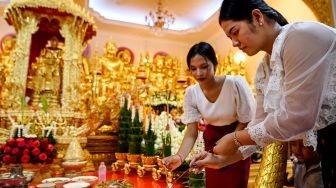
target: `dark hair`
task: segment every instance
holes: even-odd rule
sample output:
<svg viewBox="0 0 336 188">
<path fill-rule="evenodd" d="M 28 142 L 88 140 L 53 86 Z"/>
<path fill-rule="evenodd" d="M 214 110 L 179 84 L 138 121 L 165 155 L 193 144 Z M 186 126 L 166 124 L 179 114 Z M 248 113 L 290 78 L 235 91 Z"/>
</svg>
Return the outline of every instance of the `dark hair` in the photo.
<svg viewBox="0 0 336 188">
<path fill-rule="evenodd" d="M 222 4 L 220 9 L 219 22 L 220 25 L 222 21 L 229 20 L 239 21 L 246 20 L 252 23 L 252 10 L 257 9 L 258 9 L 265 15 L 269 18 L 274 20 L 279 24 L 282 26 L 288 24 L 288 21 L 277 11 L 271 7 L 266 3 L 262 0 L 224 0 Z"/>
<path fill-rule="evenodd" d="M 191 47 L 187 55 L 187 63 L 189 70 L 190 68 L 190 62 L 193 57 L 197 55 L 200 55 L 206 59 L 210 60 L 212 63 L 214 67 L 214 70 L 216 70 L 217 64 L 218 64 L 215 51 L 214 51 L 213 47 L 209 44 L 205 42 L 199 42 Z"/>
</svg>

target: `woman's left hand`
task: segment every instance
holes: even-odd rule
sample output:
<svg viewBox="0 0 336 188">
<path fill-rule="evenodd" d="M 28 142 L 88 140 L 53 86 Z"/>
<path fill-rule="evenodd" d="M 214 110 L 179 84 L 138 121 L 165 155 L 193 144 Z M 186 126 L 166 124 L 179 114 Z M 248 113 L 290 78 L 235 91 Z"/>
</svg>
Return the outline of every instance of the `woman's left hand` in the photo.
<svg viewBox="0 0 336 188">
<path fill-rule="evenodd" d="M 235 144 L 233 136 L 233 133 L 231 133 L 224 136 L 219 140 L 218 140 L 216 144 L 218 144 L 213 148 L 213 152 L 216 154 L 221 155 L 232 155 L 236 153 L 238 149 L 238 146 Z"/>
</svg>

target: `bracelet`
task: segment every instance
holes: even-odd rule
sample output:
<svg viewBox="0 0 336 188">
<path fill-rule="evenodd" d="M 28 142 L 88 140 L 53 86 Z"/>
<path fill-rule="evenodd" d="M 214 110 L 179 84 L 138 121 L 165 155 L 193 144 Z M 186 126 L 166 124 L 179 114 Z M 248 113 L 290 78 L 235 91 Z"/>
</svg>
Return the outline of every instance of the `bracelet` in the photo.
<svg viewBox="0 0 336 188">
<path fill-rule="evenodd" d="M 236 135 L 236 131 L 234 131 L 233 135 L 233 139 L 236 146 L 238 147 L 242 146 L 241 142 L 239 141 Z"/>
<path fill-rule="evenodd" d="M 180 159 L 181 163 L 183 163 L 182 156 L 180 154 L 176 153 L 175 155 L 177 155 Z"/>
</svg>

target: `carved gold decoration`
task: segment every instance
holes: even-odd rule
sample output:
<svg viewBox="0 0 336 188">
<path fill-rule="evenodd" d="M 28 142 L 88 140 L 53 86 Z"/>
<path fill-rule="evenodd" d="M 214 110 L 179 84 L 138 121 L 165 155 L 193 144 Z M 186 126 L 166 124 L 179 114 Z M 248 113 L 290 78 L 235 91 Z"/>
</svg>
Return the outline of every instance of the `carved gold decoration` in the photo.
<svg viewBox="0 0 336 188">
<path fill-rule="evenodd" d="M 12 0 L 5 10 L 5 18 L 9 25 L 13 26 L 16 32 L 16 47 L 13 52 L 9 56 L 13 66 L 11 72 L 7 74 L 11 79 L 1 80 L 1 93 L 0 98 L 1 104 L 0 117 L 1 127 L 8 128 L 9 122 L 7 116 L 13 117 L 12 126 L 22 122 L 19 126 L 32 125 L 32 130 L 41 131 L 41 125 L 44 128 L 53 128 L 57 129 L 55 135 L 60 138 L 57 142 L 60 144 L 73 136 L 86 139 L 86 134 L 94 129 L 92 127 L 101 122 L 100 116 L 93 113 L 89 113 L 88 110 L 83 108 L 85 100 L 80 100 L 83 92 L 81 72 L 83 68 L 82 53 L 88 42 L 96 33 L 96 28 L 93 18 L 83 9 L 82 9 L 71 0 L 36 0 L 32 1 L 28 0 Z M 42 97 L 47 99 L 49 108 L 43 110 L 45 115 L 50 118 L 44 122 L 44 115 L 39 114 L 41 111 L 38 106 Z M 22 99 L 26 96 L 30 97 L 28 104 L 23 104 Z M 52 42 L 54 38 L 60 44 L 64 44 L 64 47 Z M 86 165 L 88 170 L 92 169 L 92 162 L 90 166 Z M 1 64 L 4 60 L 3 55 L 1 55 Z M 50 44 L 45 45 L 49 40 Z"/>
<path fill-rule="evenodd" d="M 13 94 L 7 98 L 9 105 L 5 108 L 16 109 L 20 106 L 16 101 L 19 101 L 20 97 L 25 95 L 25 90 L 27 78 L 28 71 L 29 59 L 31 39 L 32 34 L 38 30 L 37 26 L 38 22 L 35 18 L 31 17 L 27 17 L 26 19 L 21 19 L 16 21 L 16 24 L 19 25 L 19 30 L 17 34 L 16 44 L 17 46 L 14 52 L 13 58 L 14 66 L 11 81 L 11 86 L 9 93 Z M 18 9 L 16 9 L 16 13 L 21 16 L 22 12 Z"/>
<path fill-rule="evenodd" d="M 82 51 L 86 45 L 86 41 L 95 35 L 96 31 L 93 18 L 85 11 L 72 1 L 58 0 L 43 1 L 41 0 L 30 1 L 26 0 L 21 1 L 13 0 L 6 8 L 4 12 L 6 21 L 14 27 L 17 33 L 17 47 L 14 52 L 12 60 L 14 64 L 12 77 L 8 91 L 12 95 L 7 95 L 5 108 L 15 110 L 19 109 L 19 97 L 26 95 L 27 88 L 34 90 L 32 96 L 35 100 L 34 106 L 41 97 L 43 89 L 48 89 L 46 96 L 51 103 L 51 107 L 58 108 L 58 105 L 52 105 L 60 101 L 63 114 L 74 114 L 75 111 L 80 113 L 78 118 L 86 117 L 83 113 L 86 109 L 82 109 L 81 101 L 77 101 L 81 96 L 81 91 Z M 57 30 L 57 24 L 52 32 L 56 35 L 60 33 L 64 40 L 64 54 L 57 56 L 44 57 L 49 55 L 48 47 L 41 52 L 36 53 L 41 54 L 36 61 L 35 71 L 42 71 L 44 66 L 46 72 L 41 75 L 28 74 L 30 70 L 29 65 L 35 63 L 30 61 L 30 46 L 32 43 L 32 35 L 38 31 L 46 32 L 39 27 L 46 27 L 41 22 L 51 23 L 57 21 L 61 29 Z M 50 72 L 53 65 L 52 61 L 58 62 L 63 64 L 59 72 Z M 47 79 L 46 75 L 52 75 L 56 78 Z M 40 82 L 44 77 L 46 81 L 39 83 L 38 77 L 41 76 Z M 35 80 L 29 81 L 28 76 Z M 47 88 L 43 87 L 48 82 Z M 62 93 L 62 97 L 57 95 Z M 57 78 L 58 76 L 63 79 Z M 61 89 L 58 88 L 62 85 Z"/>
<path fill-rule="evenodd" d="M 16 45 L 16 39 L 13 37 L 15 36 L 11 36 L 7 35 L 9 36 L 4 37 L 2 43 L 2 47 L 1 45 L 2 50 L 0 53 L 0 99 L 4 99 L 0 101 L 0 107 L 1 109 L 5 109 L 7 105 L 8 101 L 6 100 L 10 95 L 9 90 L 11 83 L 11 75 L 13 71 L 13 63 L 12 58 Z M 0 128 L 6 128 L 4 124 L 4 122 L 1 122 Z"/>
<path fill-rule="evenodd" d="M 41 0 L 12 0 L 8 7 L 6 8 L 4 12 L 5 14 L 5 18 L 10 20 L 10 22 L 12 17 L 10 11 L 19 8 L 47 8 L 56 9 L 60 11 L 60 12 L 64 12 L 74 16 L 77 17 L 83 18 L 85 21 L 91 23 L 89 24 L 94 24 L 94 20 L 92 16 L 89 15 L 88 11 L 76 4 L 71 0 L 47 0 L 49 1 Z"/>
<path fill-rule="evenodd" d="M 84 39 L 85 31 L 87 27 L 84 23 L 79 25 L 75 25 L 72 21 L 76 22 L 79 20 L 67 20 L 63 25 L 60 32 L 65 39 L 64 54 L 64 59 L 63 82 L 63 86 L 62 91 L 63 95 L 62 100 L 62 107 L 64 111 L 81 111 L 81 103 L 77 101 L 80 97 L 81 90 L 80 89 L 80 78 L 82 62 L 82 58 L 81 54 L 85 46 L 82 46 L 82 42 Z"/>
<path fill-rule="evenodd" d="M 286 143 L 274 143 L 265 147 L 260 167 L 260 170 L 258 176 L 256 177 L 255 186 L 253 187 L 260 188 L 282 188 L 284 184 L 287 160 L 288 150 L 288 144 Z"/>
<path fill-rule="evenodd" d="M 332 4 L 331 0 L 303 0 L 312 11 L 318 20 L 319 21 L 330 26 L 334 26 L 333 15 L 332 8 Z"/>
<path fill-rule="evenodd" d="M 59 46 L 59 42 L 56 37 L 54 37 L 48 41 L 47 47 L 42 50 L 40 55 L 37 59 L 36 62 L 32 63 L 32 68 L 31 73 L 29 77 L 27 87 L 34 91 L 32 105 L 37 106 L 41 98 L 44 97 L 49 101 L 49 109 L 59 109 L 60 107 L 59 98 L 61 82 L 61 67 L 63 67 L 63 50 Z"/>
</svg>

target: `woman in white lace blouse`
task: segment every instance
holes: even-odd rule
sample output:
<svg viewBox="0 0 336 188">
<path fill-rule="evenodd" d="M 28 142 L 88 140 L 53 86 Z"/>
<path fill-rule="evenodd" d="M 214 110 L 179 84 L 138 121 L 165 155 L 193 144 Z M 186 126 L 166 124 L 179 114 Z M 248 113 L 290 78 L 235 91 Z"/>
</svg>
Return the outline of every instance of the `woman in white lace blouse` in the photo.
<svg viewBox="0 0 336 188">
<path fill-rule="evenodd" d="M 310 145 L 316 147 L 322 156 L 322 168 L 325 187 L 336 187 L 336 68 L 336 30 L 320 23 L 314 22 L 301 22 L 288 24 L 281 14 L 276 11 L 261 0 L 224 0 L 220 12 L 219 22 L 226 35 L 232 40 L 232 44 L 251 56 L 261 51 L 267 52 L 258 67 L 255 80 L 257 108 L 255 117 L 245 130 L 226 135 L 220 140 L 214 150 L 215 154 L 228 155 L 235 153 L 240 145 L 259 145 L 264 146 L 277 141 L 287 141 L 303 139 L 305 145 Z M 206 161 L 196 161 L 201 164 L 214 162 L 213 157 Z M 318 132 L 318 143 L 317 145 L 314 131 Z"/>
<path fill-rule="evenodd" d="M 255 111 L 255 106 L 252 91 L 244 78 L 240 76 L 215 76 L 214 74 L 216 69 L 217 61 L 215 52 L 211 45 L 205 42 L 201 42 L 192 46 L 187 55 L 187 61 L 188 67 L 192 75 L 198 83 L 190 86 L 187 88 L 184 100 L 184 113 L 182 119 L 183 123 L 187 124 L 187 129 L 178 152 L 174 155 L 164 159 L 164 163 L 166 167 L 172 170 L 180 166 L 191 150 L 198 136 L 198 123 L 201 116 L 207 125 L 203 135 L 205 150 L 211 152 L 217 141 L 225 135 L 235 131 L 244 129 L 252 117 Z M 232 156 L 238 159 L 234 164 L 222 168 L 214 169 L 206 168 L 206 188 L 216 188 L 224 186 L 227 188 L 242 188 L 247 187 L 250 163 L 249 155 L 247 154 L 250 150 L 243 147 Z"/>
</svg>

